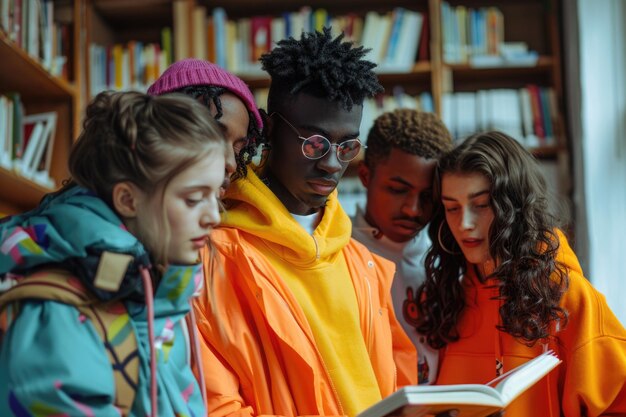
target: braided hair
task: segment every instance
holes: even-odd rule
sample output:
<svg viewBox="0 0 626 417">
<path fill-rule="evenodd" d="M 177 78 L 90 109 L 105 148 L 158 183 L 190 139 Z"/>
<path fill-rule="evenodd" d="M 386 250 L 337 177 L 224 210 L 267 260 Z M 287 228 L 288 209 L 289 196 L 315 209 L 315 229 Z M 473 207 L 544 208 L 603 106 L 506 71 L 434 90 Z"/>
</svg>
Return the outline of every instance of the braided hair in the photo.
<svg viewBox="0 0 626 417">
<path fill-rule="evenodd" d="M 357 47 L 351 42 L 343 42 L 344 35 L 342 34 L 333 39 L 330 28 L 324 28 L 322 32 L 303 33 L 299 41 L 292 37 L 279 41 L 276 48 L 260 57 L 264 71 L 268 72 L 272 80 L 268 98 L 268 113 L 280 110 L 290 97 L 302 93 L 333 102 L 338 102 L 349 112 L 354 105 L 362 105 L 365 99 L 384 91 L 372 69 L 377 65 L 363 58 L 368 51 L 361 46 Z"/>
<path fill-rule="evenodd" d="M 247 131 L 247 143 L 235 157 L 237 162 L 237 176 L 242 177 L 246 176 L 247 172 L 247 166 L 256 155 L 259 147 L 263 141 L 263 138 L 260 126 L 258 126 L 256 116 L 247 108 L 249 119 Z M 193 85 L 178 89 L 176 92 L 182 93 L 196 99 L 200 99 L 203 104 L 209 108 L 211 103 L 215 106 L 216 112 L 214 119 L 219 121 L 223 115 L 222 105 L 220 97 L 225 93 L 231 93 L 228 89 L 223 87 L 207 85 Z"/>
</svg>

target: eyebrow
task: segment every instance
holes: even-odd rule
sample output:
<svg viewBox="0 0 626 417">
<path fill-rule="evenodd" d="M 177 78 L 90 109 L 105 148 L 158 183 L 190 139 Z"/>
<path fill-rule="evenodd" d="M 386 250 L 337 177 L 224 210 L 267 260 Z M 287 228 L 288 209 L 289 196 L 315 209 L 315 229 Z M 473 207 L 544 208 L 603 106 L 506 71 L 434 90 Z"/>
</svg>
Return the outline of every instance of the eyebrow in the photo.
<svg viewBox="0 0 626 417">
<path fill-rule="evenodd" d="M 204 185 L 193 185 L 189 186 L 183 187 L 181 191 L 187 193 L 185 192 L 205 191 L 212 191 L 213 187 L 208 186 Z"/>
<path fill-rule="evenodd" d="M 482 190 L 468 195 L 469 199 L 474 199 L 485 194 L 489 194 L 489 190 Z M 453 198 L 448 196 L 442 195 L 442 200 L 451 201 L 457 201 L 457 200 Z"/>
<path fill-rule="evenodd" d="M 300 127 L 294 125 L 297 129 L 301 129 L 309 131 L 320 132 L 318 133 L 330 139 L 332 135 L 327 131 L 324 129 L 314 125 L 306 125 L 298 126 Z M 342 139 L 354 139 L 359 137 L 360 133 L 358 130 L 356 133 L 352 133 L 342 136 Z"/>
<path fill-rule="evenodd" d="M 414 187 L 414 185 L 408 181 L 401 177 L 396 176 L 391 178 L 390 177 L 390 181 L 398 182 L 405 185 L 409 187 Z"/>
</svg>

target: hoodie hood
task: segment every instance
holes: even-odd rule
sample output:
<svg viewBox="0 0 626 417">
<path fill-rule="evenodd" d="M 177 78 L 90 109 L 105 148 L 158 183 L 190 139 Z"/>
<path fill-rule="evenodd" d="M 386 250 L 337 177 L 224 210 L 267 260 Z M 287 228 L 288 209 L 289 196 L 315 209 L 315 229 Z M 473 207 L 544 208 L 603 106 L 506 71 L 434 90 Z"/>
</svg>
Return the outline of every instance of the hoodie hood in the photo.
<svg viewBox="0 0 626 417">
<path fill-rule="evenodd" d="M 228 189 L 225 198 L 229 209 L 223 214 L 221 227 L 234 227 L 257 238 L 271 250 L 290 263 L 303 266 L 311 265 L 319 261 L 332 260 L 349 243 L 351 232 L 351 221 L 338 202 L 336 190 L 331 193 L 325 205 L 323 217 L 312 235 L 307 233 L 270 189 L 262 182 L 253 170 L 249 169 L 246 177 L 236 180 Z"/>
<path fill-rule="evenodd" d="M 139 265 L 150 266 L 150 260 L 146 250 L 133 234 L 127 231 L 122 221 L 104 201 L 92 192 L 78 186 L 74 186 L 58 193 L 47 195 L 36 209 L 25 213 L 8 218 L 0 224 L 0 277 L 10 272 L 22 275 L 43 266 L 60 265 L 77 277 L 99 298 L 106 301 L 114 299 L 127 298 L 139 301 L 143 300 L 143 287 L 139 273 Z M 114 291 L 108 291 L 97 288 L 93 284 L 103 252 L 130 255 L 132 259 L 118 289 Z"/>
</svg>

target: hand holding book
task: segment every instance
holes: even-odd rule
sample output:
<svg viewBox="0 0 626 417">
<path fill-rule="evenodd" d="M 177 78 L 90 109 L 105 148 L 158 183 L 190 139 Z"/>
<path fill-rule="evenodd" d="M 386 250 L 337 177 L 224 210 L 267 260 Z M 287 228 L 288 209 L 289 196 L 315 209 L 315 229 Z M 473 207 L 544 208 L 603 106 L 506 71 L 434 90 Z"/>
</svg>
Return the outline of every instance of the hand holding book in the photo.
<svg viewBox="0 0 626 417">
<path fill-rule="evenodd" d="M 486 384 L 468 384 L 429 386 L 406 386 L 361 413 L 356 417 L 412 417 L 431 416 L 442 417 L 446 416 L 454 417 L 453 410 L 458 411 L 457 417 L 485 417 L 500 413 L 516 398 L 556 367 L 561 362 L 553 351 L 548 351 Z"/>
</svg>

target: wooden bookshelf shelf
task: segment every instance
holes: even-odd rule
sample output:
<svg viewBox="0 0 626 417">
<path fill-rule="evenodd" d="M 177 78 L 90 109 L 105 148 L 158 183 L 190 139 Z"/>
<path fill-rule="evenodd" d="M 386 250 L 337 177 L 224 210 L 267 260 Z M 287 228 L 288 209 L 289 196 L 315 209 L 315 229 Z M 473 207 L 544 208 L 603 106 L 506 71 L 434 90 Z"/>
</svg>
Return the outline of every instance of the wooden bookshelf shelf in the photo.
<svg viewBox="0 0 626 417">
<path fill-rule="evenodd" d="M 0 57 L 2 57 L 2 65 L 0 65 L 0 91 L 4 92 L 19 91 L 23 99 L 28 100 L 43 98 L 47 100 L 53 99 L 62 100 L 70 100 L 75 94 L 75 87 L 63 79 L 55 77 L 45 70 L 41 64 L 30 56 L 23 50 L 17 47 L 12 41 L 8 39 L 4 33 L 0 32 Z"/>
<path fill-rule="evenodd" d="M 2 103 L 15 114 L 16 108 L 22 116 L 22 124 L 25 116 L 43 113 L 56 113 L 56 122 L 51 141 L 51 160 L 47 174 L 58 185 L 68 178 L 67 160 L 73 141 L 77 135 L 79 124 L 79 104 L 84 85 L 80 76 L 79 64 L 83 55 L 78 41 L 81 18 L 80 5 L 83 0 L 64 0 L 60 1 L 35 3 L 52 7 L 52 25 L 42 24 L 41 19 L 29 19 L 18 28 L 10 31 L 3 27 L 0 31 L 0 95 L 9 98 Z M 45 194 L 54 190 L 27 179 L 10 169 L 0 168 L 0 215 L 17 213 L 34 208 Z M 52 75 L 41 63 L 48 48 L 53 48 L 52 54 L 47 56 L 52 59 L 58 59 L 61 53 L 66 59 L 65 69 L 71 81 Z M 27 143 L 15 133 L 23 129 L 18 116 L 10 119 L 13 134 L 9 139 L 14 146 Z M 62 47 L 55 50 L 48 41 L 52 41 L 50 33 L 56 33 L 57 39 L 61 41 Z M 32 31 L 40 40 L 39 46 L 27 41 Z M 17 44 L 13 39 L 21 39 L 35 57 Z M 14 10 L 8 9 L 12 18 Z"/>
<path fill-rule="evenodd" d="M 411 72 L 401 73 L 379 73 L 378 77 L 382 85 L 421 83 L 429 82 L 431 74 L 431 66 L 429 62 L 420 62 L 416 64 Z M 249 87 L 253 89 L 260 88 L 267 88 L 270 84 L 269 76 L 260 74 L 256 75 L 236 74 L 239 76 L 247 83 Z"/>
<path fill-rule="evenodd" d="M 529 150 L 536 158 L 541 159 L 555 159 L 559 154 L 565 150 L 562 146 L 556 145 L 550 145 L 548 146 L 542 146 L 529 149 Z"/>
<path fill-rule="evenodd" d="M 511 76 L 530 75 L 538 73 L 545 73 L 553 70 L 553 59 L 549 56 L 540 56 L 535 66 L 507 66 L 487 67 L 474 67 L 467 64 L 444 64 L 444 66 L 450 69 L 454 74 L 454 76 L 481 76 L 488 77 Z"/>
<path fill-rule="evenodd" d="M 45 194 L 53 191 L 53 190 L 38 184 L 12 171 L 0 167 L 0 200 L 6 204 L 19 210 L 27 210 L 37 205 Z"/>
<path fill-rule="evenodd" d="M 120 22 L 125 21 L 132 22 L 138 17 L 142 20 L 150 16 L 159 20 L 171 19 L 172 6 L 173 0 L 92 0 L 94 7 L 102 18 L 110 22 L 115 21 Z M 197 0 L 196 3 L 207 7 L 227 7 L 232 16 L 237 17 L 245 15 L 266 14 L 298 9 L 305 4 L 302 0 L 273 0 L 269 2 L 262 2 L 258 0 Z M 339 3 L 335 0 L 307 0 L 306 5 L 313 8 L 325 8 L 337 11 L 384 10 L 389 8 L 378 0 L 343 0 Z M 423 8 L 424 6 L 416 5 L 414 0 L 394 0 L 393 5 L 411 8 Z"/>
</svg>

